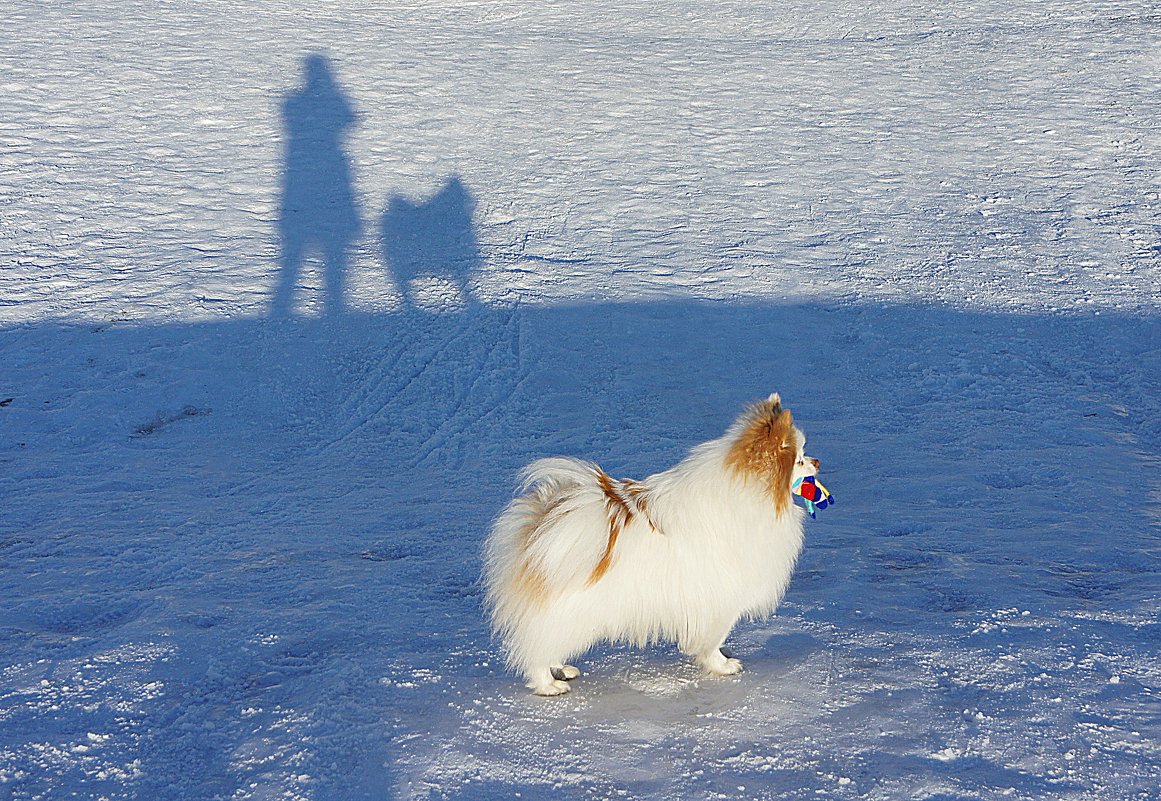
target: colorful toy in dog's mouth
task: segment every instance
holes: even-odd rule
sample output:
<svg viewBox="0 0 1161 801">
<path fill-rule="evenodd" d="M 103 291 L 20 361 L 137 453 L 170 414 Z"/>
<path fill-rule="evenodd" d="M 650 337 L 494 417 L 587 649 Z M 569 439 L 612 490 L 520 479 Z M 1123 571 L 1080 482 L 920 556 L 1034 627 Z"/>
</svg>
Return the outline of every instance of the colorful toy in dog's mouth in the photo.
<svg viewBox="0 0 1161 801">
<path fill-rule="evenodd" d="M 808 476 L 796 481 L 792 486 L 791 490 L 792 494 L 802 497 L 812 519 L 816 519 L 816 510 L 822 510 L 835 503 L 833 495 L 813 476 Z"/>
</svg>

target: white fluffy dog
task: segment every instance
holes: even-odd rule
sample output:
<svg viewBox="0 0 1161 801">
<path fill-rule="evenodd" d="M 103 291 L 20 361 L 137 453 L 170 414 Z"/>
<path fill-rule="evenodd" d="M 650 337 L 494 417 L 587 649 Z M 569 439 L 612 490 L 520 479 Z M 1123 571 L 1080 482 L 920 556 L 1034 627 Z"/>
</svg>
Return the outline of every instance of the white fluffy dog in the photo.
<svg viewBox="0 0 1161 801">
<path fill-rule="evenodd" d="M 594 464 L 571 458 L 548 458 L 531 463 L 523 473 L 523 493 L 509 504 L 496 521 L 485 545 L 484 581 L 493 627 L 505 646 L 509 665 L 523 675 L 537 695 L 563 695 L 580 671 L 566 663 L 601 640 L 641 644 L 672 639 L 710 675 L 734 675 L 742 665 L 719 650 L 737 620 L 769 615 L 781 601 L 802 546 L 804 512 L 792 503 L 791 486 L 797 479 L 817 473 L 819 462 L 804 455 L 805 438 L 776 394 L 744 411 L 723 437 L 696 447 L 679 465 L 641 481 L 615 480 Z"/>
</svg>

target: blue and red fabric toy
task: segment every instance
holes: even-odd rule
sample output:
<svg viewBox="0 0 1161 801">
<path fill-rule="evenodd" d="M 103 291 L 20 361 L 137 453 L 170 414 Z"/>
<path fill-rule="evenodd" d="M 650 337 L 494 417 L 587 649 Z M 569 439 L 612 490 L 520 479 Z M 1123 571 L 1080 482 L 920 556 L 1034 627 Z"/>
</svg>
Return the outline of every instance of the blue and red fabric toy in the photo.
<svg viewBox="0 0 1161 801">
<path fill-rule="evenodd" d="M 816 510 L 822 510 L 835 503 L 833 495 L 813 476 L 807 476 L 795 482 L 791 489 L 792 494 L 800 496 L 805 503 L 806 508 L 812 518 L 816 520 Z"/>
</svg>

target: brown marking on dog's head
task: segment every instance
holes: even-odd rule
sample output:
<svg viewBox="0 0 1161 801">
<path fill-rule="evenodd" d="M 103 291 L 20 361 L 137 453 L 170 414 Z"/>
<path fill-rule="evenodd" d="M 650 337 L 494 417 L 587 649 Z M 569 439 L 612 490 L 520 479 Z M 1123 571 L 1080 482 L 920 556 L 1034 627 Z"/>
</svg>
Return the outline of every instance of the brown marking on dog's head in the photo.
<svg viewBox="0 0 1161 801">
<path fill-rule="evenodd" d="M 779 396 L 775 394 L 765 401 L 756 404 L 746 413 L 741 432 L 731 447 L 726 460 L 727 466 L 741 475 L 764 482 L 779 515 L 791 506 L 790 488 L 798 447 L 798 437 L 790 410 L 782 408 Z"/>
</svg>

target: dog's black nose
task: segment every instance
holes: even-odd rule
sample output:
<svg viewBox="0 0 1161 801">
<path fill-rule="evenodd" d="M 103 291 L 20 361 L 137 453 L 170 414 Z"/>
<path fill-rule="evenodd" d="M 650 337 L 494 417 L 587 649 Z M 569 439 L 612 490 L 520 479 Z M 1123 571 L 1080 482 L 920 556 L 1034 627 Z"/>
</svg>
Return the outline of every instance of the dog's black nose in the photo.
<svg viewBox="0 0 1161 801">
<path fill-rule="evenodd" d="M 817 458 L 813 458 L 810 460 L 813 465 L 815 470 L 819 470 L 820 468 L 820 462 Z"/>
</svg>

